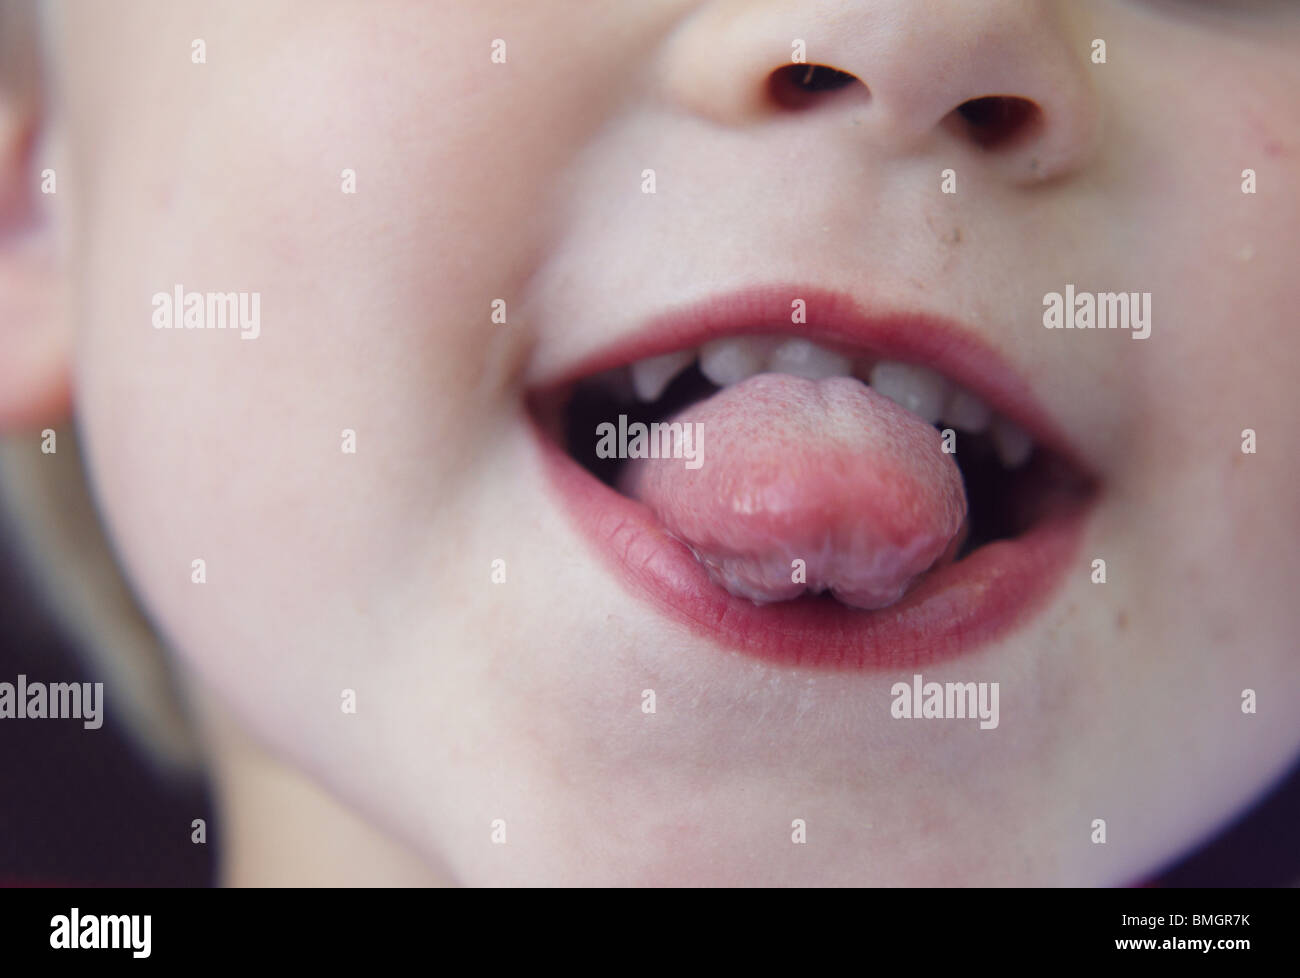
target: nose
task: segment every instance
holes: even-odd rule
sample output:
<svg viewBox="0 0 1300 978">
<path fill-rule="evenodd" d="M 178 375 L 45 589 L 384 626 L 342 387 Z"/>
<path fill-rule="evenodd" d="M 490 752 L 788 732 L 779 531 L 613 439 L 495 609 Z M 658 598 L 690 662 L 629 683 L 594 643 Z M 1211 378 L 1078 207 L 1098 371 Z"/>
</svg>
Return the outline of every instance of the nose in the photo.
<svg viewBox="0 0 1300 978">
<path fill-rule="evenodd" d="M 891 158 L 914 156 L 957 145 L 1008 182 L 1030 184 L 1063 176 L 1082 168 L 1097 147 L 1100 110 L 1092 83 L 1091 47 L 1064 2 L 1045 0 L 718 0 L 698 7 L 667 42 L 661 67 L 666 97 L 677 106 L 719 124 L 741 127 L 793 116 L 809 122 L 809 134 L 851 124 L 864 153 Z"/>
</svg>

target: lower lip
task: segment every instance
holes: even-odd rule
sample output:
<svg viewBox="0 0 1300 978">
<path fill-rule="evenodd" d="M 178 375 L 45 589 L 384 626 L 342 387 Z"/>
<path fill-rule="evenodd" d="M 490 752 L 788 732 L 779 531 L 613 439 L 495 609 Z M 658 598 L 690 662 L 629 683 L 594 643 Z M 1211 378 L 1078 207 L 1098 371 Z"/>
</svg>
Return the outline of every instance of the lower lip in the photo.
<svg viewBox="0 0 1300 978">
<path fill-rule="evenodd" d="M 825 599 L 807 598 L 764 606 L 731 595 L 715 584 L 687 547 L 668 535 L 649 508 L 604 485 L 570 458 L 534 421 L 544 469 L 571 521 L 630 590 L 704 638 L 744 654 L 778 665 L 852 671 L 914 668 L 971 653 L 1025 625 L 1047 606 L 1079 548 L 1089 506 L 1086 499 L 1072 499 L 1054 507 L 1019 537 L 982 546 L 963 559 L 929 575 L 900 602 L 879 611 L 858 611 Z"/>
</svg>

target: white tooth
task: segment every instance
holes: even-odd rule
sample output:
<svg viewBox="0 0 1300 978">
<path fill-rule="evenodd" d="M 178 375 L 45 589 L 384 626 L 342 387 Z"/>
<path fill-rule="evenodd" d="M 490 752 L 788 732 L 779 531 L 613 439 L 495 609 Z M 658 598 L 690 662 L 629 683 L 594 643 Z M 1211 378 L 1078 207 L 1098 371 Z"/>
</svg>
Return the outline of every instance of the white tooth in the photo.
<svg viewBox="0 0 1300 978">
<path fill-rule="evenodd" d="M 948 397 L 942 415 L 943 420 L 953 428 L 971 433 L 981 433 L 989 426 L 992 412 L 988 405 L 979 398 L 963 388 L 953 388 Z"/>
<path fill-rule="evenodd" d="M 1032 436 L 1004 417 L 998 416 L 992 422 L 991 431 L 992 437 L 998 456 L 1007 468 L 1018 468 L 1026 462 L 1033 448 Z"/>
<path fill-rule="evenodd" d="M 677 375 L 690 365 L 694 358 L 694 351 L 678 351 L 638 361 L 631 366 L 632 383 L 637 395 L 642 401 L 650 402 L 658 399 Z"/>
<path fill-rule="evenodd" d="M 769 370 L 814 380 L 840 376 L 851 376 L 852 361 L 848 358 L 818 346 L 804 339 L 792 339 L 783 343 L 774 350 L 768 360 Z"/>
<path fill-rule="evenodd" d="M 870 386 L 882 395 L 894 401 L 929 423 L 934 423 L 940 418 L 947 393 L 948 383 L 940 374 L 926 368 L 894 361 L 881 361 L 873 367 L 870 377 Z"/>
<path fill-rule="evenodd" d="M 767 358 L 772 346 L 771 339 L 757 337 L 734 337 L 709 342 L 703 345 L 700 351 L 700 370 L 713 383 L 723 387 L 735 384 L 761 372 L 765 369 Z"/>
</svg>

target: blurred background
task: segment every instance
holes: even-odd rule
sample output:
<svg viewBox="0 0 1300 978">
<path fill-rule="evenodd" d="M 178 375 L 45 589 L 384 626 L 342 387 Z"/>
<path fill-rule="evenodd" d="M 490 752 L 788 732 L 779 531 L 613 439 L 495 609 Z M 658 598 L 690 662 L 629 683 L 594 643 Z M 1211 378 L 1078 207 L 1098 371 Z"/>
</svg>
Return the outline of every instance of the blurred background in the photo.
<svg viewBox="0 0 1300 978">
<path fill-rule="evenodd" d="M 141 759 L 118 722 L 109 699 L 101 729 L 87 730 L 76 720 L 0 720 L 0 886 L 213 886 L 219 828 L 214 823 L 207 787 L 201 778 L 162 779 Z M 21 673 L 31 682 L 104 682 L 53 620 L 33 578 L 18 557 L 12 540 L 0 529 L 0 682 L 14 683 Z M 207 820 L 207 844 L 191 843 L 191 823 L 196 817 Z"/>
</svg>

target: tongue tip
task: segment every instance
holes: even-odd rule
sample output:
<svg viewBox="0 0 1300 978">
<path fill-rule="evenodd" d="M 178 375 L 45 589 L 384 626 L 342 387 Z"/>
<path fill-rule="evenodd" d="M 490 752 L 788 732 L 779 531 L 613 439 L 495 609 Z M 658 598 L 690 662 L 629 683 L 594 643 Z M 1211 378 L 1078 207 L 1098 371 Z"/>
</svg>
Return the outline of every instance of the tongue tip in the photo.
<svg viewBox="0 0 1300 978">
<path fill-rule="evenodd" d="M 849 376 L 816 380 L 779 374 L 761 374 L 723 390 L 675 415 L 669 422 L 697 425 L 709 450 L 695 471 L 671 457 L 629 459 L 619 488 L 650 506 L 672 535 L 685 542 L 728 592 L 758 602 L 786 601 L 809 591 L 832 591 L 844 604 L 875 609 L 895 603 L 922 572 L 953 560 L 965 537 L 966 500 L 961 474 L 933 426 Z"/>
</svg>

